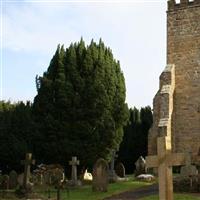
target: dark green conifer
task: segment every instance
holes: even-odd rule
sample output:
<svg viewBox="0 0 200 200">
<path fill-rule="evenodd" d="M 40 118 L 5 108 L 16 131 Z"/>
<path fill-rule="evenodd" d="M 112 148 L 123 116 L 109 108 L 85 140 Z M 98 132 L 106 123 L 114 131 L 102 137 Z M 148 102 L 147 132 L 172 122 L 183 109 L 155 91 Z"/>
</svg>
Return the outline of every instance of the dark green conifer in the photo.
<svg viewBox="0 0 200 200">
<path fill-rule="evenodd" d="M 86 164 L 92 164 L 98 157 L 108 158 L 112 149 L 117 149 L 122 139 L 123 133 L 123 127 L 128 117 L 127 105 L 125 103 L 125 84 L 123 74 L 121 71 L 119 62 L 114 59 L 111 50 L 105 47 L 101 39 L 98 44 L 92 40 L 89 46 L 86 47 L 82 38 L 79 43 L 70 45 L 65 51 L 63 47 L 58 46 L 57 50 L 51 61 L 49 68 L 42 77 L 37 78 L 37 82 L 38 94 L 35 98 L 34 103 L 34 112 L 39 124 L 39 133 L 43 139 L 47 141 L 42 149 L 38 149 L 38 155 L 42 151 L 47 150 L 43 157 L 49 161 L 65 163 L 71 156 L 76 155 Z"/>
</svg>

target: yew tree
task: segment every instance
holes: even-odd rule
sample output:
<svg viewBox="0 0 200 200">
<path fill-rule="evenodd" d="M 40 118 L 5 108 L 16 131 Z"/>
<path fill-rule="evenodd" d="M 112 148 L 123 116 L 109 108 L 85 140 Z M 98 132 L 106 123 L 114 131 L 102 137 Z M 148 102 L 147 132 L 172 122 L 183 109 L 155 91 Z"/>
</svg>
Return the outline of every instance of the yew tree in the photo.
<svg viewBox="0 0 200 200">
<path fill-rule="evenodd" d="M 41 162 L 58 162 L 66 165 L 71 156 L 78 156 L 84 166 L 93 164 L 96 159 L 100 157 L 109 159 L 110 154 L 113 149 L 118 149 L 123 137 L 123 128 L 126 124 L 128 117 L 128 109 L 125 100 L 126 93 L 124 76 L 121 70 L 119 61 L 114 59 L 111 49 L 106 47 L 100 39 L 98 44 L 92 40 L 89 46 L 86 46 L 82 38 L 80 42 L 72 44 L 66 49 L 62 46 L 58 46 L 47 70 L 41 77 L 36 77 L 37 94 L 34 100 L 33 107 L 34 118 L 38 128 L 34 143 L 34 152 Z"/>
</svg>

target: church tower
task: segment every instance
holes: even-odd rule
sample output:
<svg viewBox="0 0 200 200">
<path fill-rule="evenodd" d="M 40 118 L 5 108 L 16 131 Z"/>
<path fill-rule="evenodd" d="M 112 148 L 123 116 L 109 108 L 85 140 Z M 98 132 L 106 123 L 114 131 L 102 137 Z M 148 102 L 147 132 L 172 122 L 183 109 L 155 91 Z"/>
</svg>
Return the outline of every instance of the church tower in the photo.
<svg viewBox="0 0 200 200">
<path fill-rule="evenodd" d="M 172 140 L 173 152 L 182 152 L 189 151 L 196 155 L 197 155 L 200 149 L 200 0 L 180 0 L 180 4 L 174 0 L 168 0 L 167 23 L 167 66 L 160 77 L 160 88 L 154 99 L 153 108 L 154 114 L 154 122 L 149 134 L 148 147 L 148 154 L 153 155 L 157 153 L 156 144 L 156 138 L 162 134 L 161 131 L 163 124 L 170 122 L 169 130 Z"/>
</svg>

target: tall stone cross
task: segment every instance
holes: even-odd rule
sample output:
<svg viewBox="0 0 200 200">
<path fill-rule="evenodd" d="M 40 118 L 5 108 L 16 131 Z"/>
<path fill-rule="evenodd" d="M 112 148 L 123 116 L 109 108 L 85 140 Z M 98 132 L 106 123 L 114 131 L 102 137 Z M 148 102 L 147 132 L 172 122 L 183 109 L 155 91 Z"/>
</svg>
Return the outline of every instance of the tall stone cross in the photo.
<svg viewBox="0 0 200 200">
<path fill-rule="evenodd" d="M 78 158 L 74 156 L 74 158 L 73 156 L 71 161 L 69 161 L 69 165 L 73 166 L 72 167 L 72 171 L 71 176 L 73 182 L 75 183 L 77 180 L 77 165 L 81 164 L 80 163 L 80 161 L 76 159 Z"/>
<path fill-rule="evenodd" d="M 164 136 L 162 137 L 158 137 L 157 140 L 157 156 L 150 156 L 146 157 L 146 162 L 147 168 L 158 168 L 159 184 L 159 199 L 162 200 L 173 200 L 173 181 L 172 166 L 177 166 L 184 165 L 185 163 L 185 154 L 183 153 L 172 153 L 171 149 L 171 138 L 168 136 Z"/>
<path fill-rule="evenodd" d="M 23 183 L 23 187 L 26 188 L 29 181 L 30 175 L 30 168 L 32 163 L 34 165 L 35 164 L 35 160 L 32 160 L 32 155 L 31 153 L 27 153 L 24 161 L 23 159 L 21 162 L 22 165 L 24 165 L 24 174 Z"/>
</svg>

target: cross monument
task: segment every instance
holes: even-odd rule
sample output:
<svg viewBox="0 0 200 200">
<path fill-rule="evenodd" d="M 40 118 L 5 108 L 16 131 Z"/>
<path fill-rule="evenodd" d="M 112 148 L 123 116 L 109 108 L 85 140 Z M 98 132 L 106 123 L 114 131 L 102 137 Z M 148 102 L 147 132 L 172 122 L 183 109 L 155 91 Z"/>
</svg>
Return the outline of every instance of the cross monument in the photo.
<svg viewBox="0 0 200 200">
<path fill-rule="evenodd" d="M 23 186 L 25 188 L 27 188 L 27 185 L 29 181 L 30 175 L 30 170 L 31 164 L 33 165 L 35 164 L 35 160 L 32 160 L 32 155 L 31 153 L 27 153 L 24 161 L 23 159 L 21 162 L 22 165 L 24 165 L 24 171 Z"/>
<path fill-rule="evenodd" d="M 77 181 L 77 165 L 81 164 L 80 163 L 80 161 L 76 159 L 78 158 L 74 156 L 74 158 L 73 156 L 71 161 L 69 161 L 69 165 L 73 166 L 72 167 L 72 171 L 71 176 L 73 182 L 76 183 Z"/>
<path fill-rule="evenodd" d="M 162 200 L 173 200 L 173 181 L 172 166 L 177 166 L 184 165 L 185 163 L 185 154 L 183 153 L 172 153 L 171 148 L 171 138 L 167 136 L 162 136 L 164 137 L 158 137 L 157 140 L 157 150 L 158 154 L 155 156 L 150 156 L 146 157 L 146 163 L 148 168 L 158 168 L 159 184 L 159 199 Z"/>
</svg>

